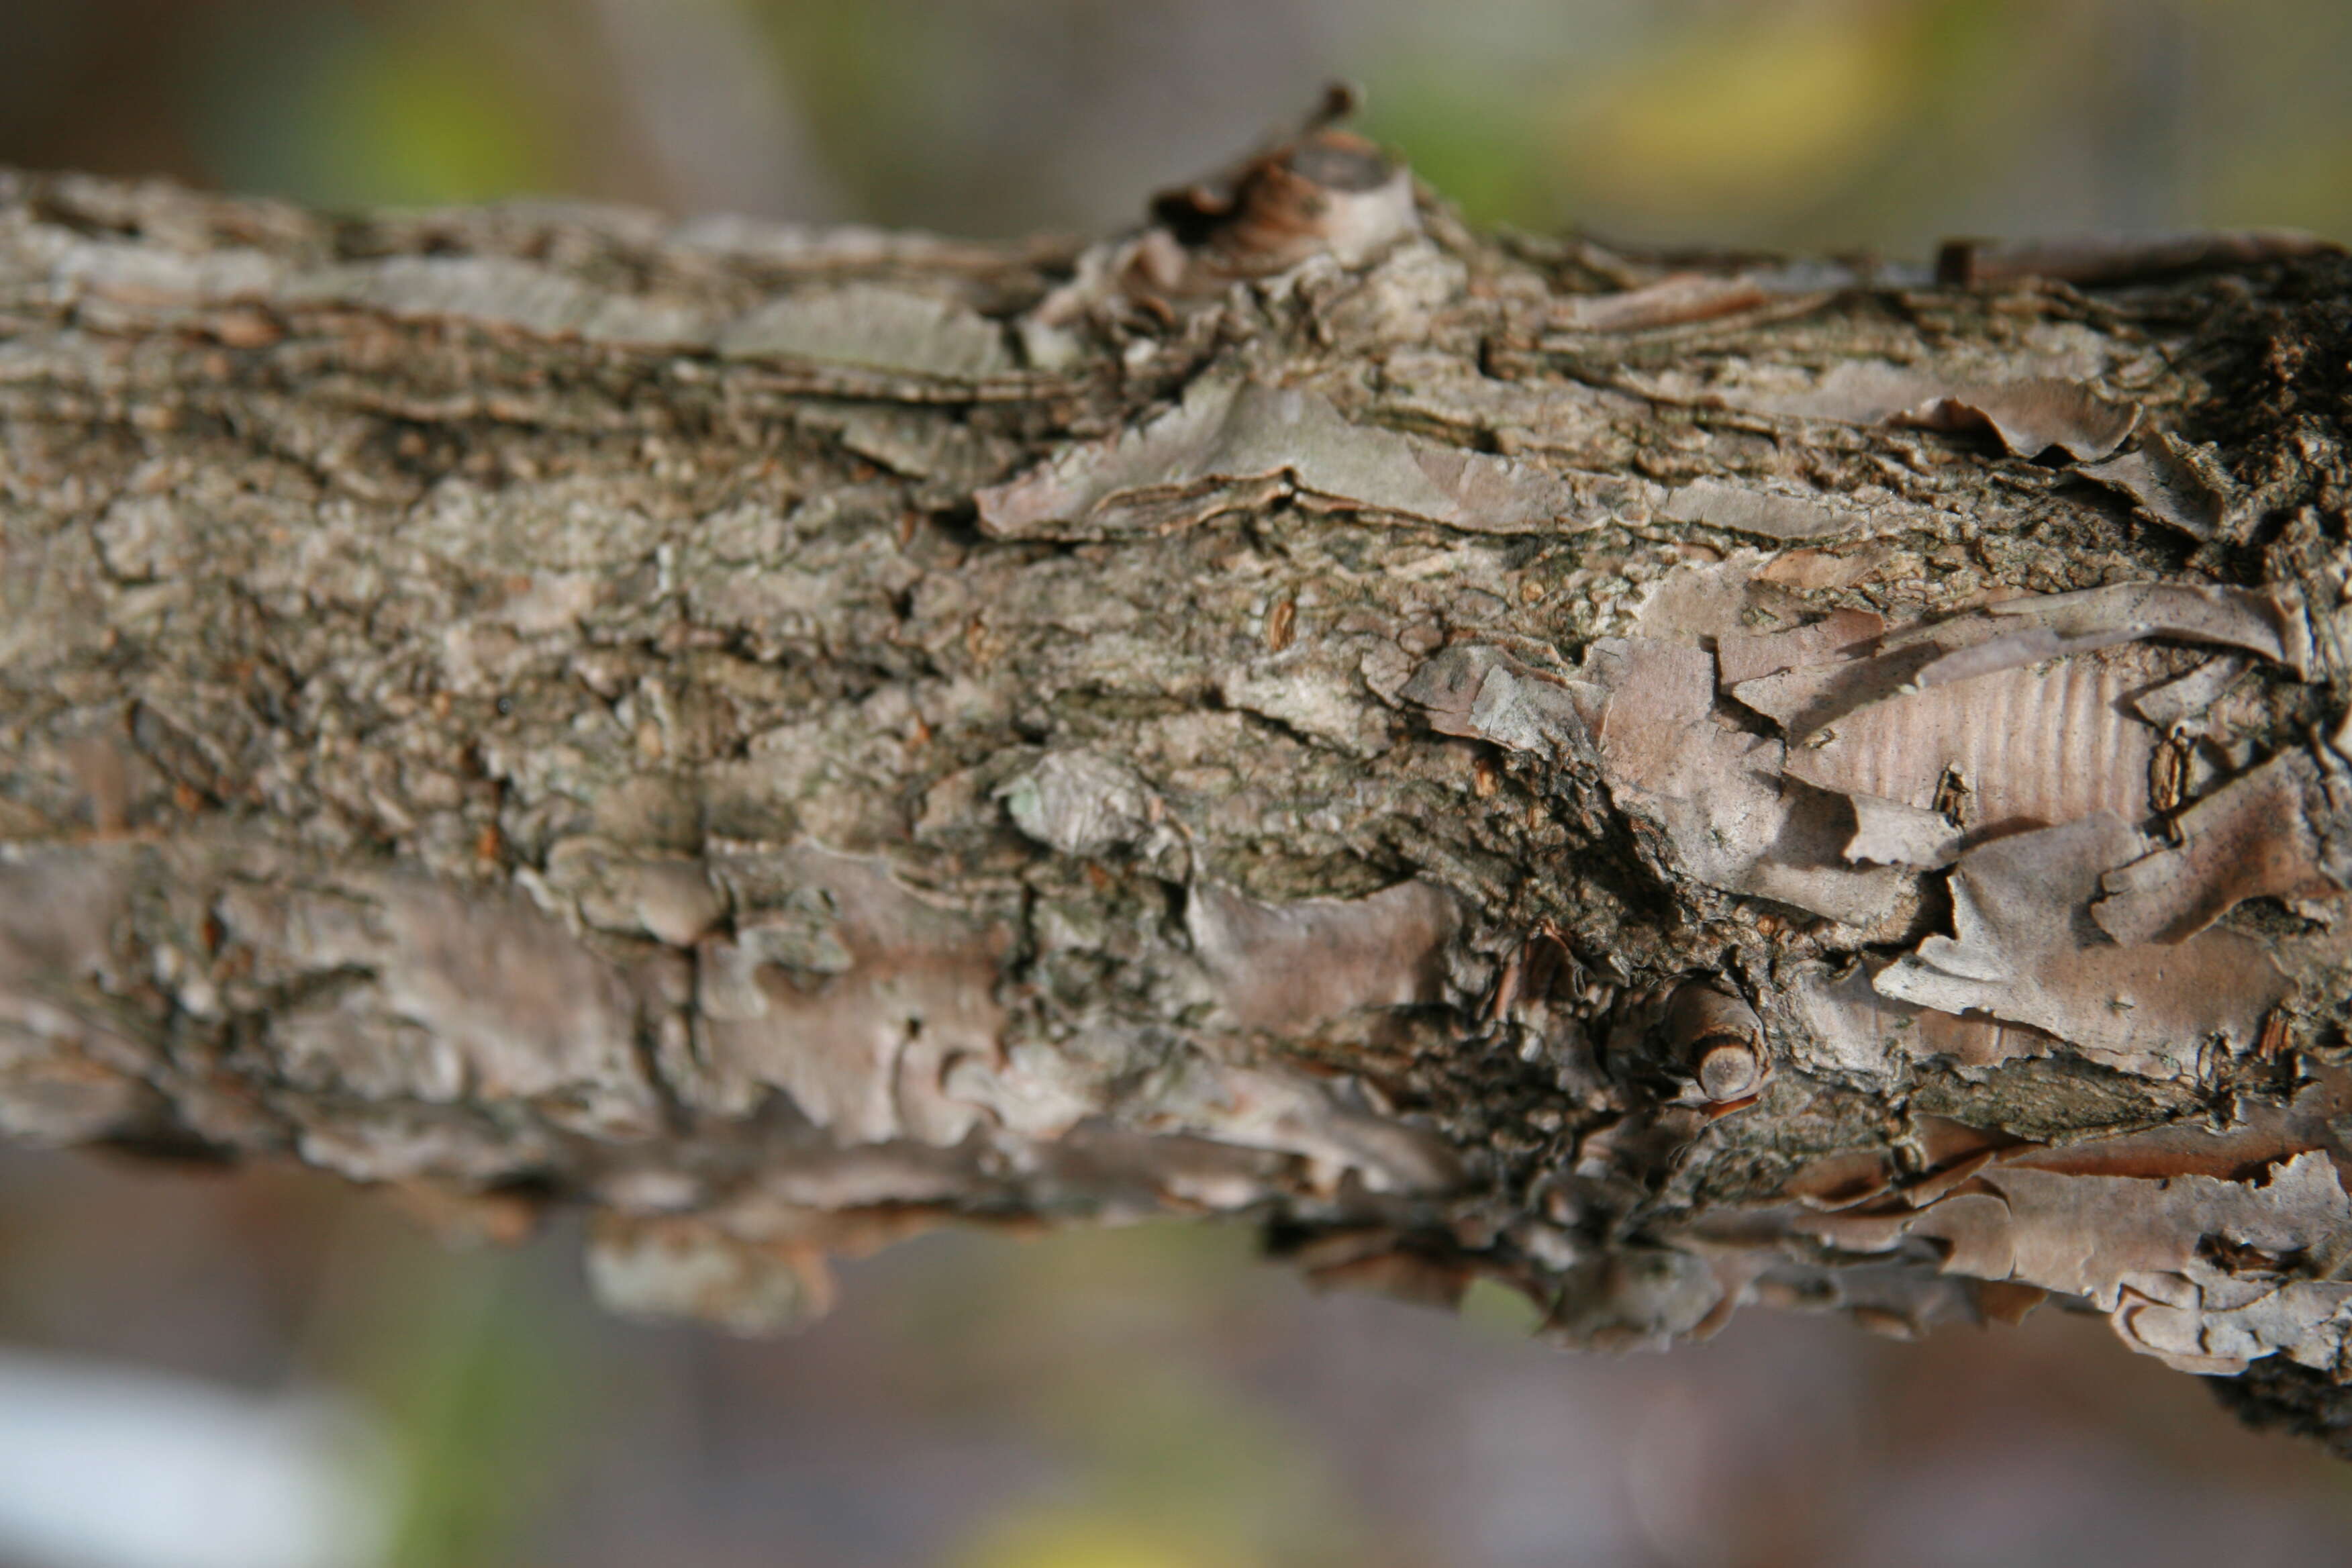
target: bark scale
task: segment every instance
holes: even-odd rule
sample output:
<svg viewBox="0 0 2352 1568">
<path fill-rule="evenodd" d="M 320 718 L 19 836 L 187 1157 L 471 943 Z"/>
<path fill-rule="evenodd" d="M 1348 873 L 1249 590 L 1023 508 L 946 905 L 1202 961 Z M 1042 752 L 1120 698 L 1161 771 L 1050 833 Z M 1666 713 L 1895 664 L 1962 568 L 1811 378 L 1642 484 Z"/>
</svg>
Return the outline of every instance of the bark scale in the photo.
<svg viewBox="0 0 2352 1568">
<path fill-rule="evenodd" d="M 2059 1303 L 2107 1312 L 2127 1342 L 2324 1426 L 2352 1315 L 2347 1053 L 2346 596 L 2352 265 L 2285 236 L 2024 250 L 1955 246 L 1938 268 L 1625 255 L 1585 243 L 1473 236 L 1364 145 L 1320 132 L 1163 203 L 1151 227 L 1100 246 L 998 246 L 534 205 L 352 217 L 61 177 L 0 175 L 0 1125 L 15 1137 L 206 1157 L 286 1157 L 404 1191 L 496 1232 L 553 1201 L 596 1210 L 590 1276 L 617 1305 L 773 1327 L 823 1307 L 824 1259 L 940 1222 L 1247 1213 L 1318 1278 L 1446 1301 L 1480 1276 L 1528 1293 L 1564 1342 L 1621 1347 L 1707 1332 L 1744 1300 L 1842 1311 L 1893 1333 Z"/>
</svg>

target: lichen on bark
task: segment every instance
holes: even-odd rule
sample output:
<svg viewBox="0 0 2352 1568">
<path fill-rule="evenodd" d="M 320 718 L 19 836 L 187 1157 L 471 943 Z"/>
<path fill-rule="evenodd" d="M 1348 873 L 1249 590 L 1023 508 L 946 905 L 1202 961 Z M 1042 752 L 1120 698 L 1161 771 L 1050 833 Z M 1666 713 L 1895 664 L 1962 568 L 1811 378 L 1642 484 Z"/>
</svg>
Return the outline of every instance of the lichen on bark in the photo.
<svg viewBox="0 0 2352 1568">
<path fill-rule="evenodd" d="M 2128 1343 L 2195 1371 L 2347 1370 L 2345 795 L 2347 262 L 2286 236 L 1949 271 L 1640 253 L 1470 231 L 1369 147 L 1318 130 L 1094 247 L 997 246 L 539 205 L 351 217 L 62 177 L 0 175 L 0 1126 L 19 1138 L 307 1163 L 484 1203 L 565 1202 L 598 1211 L 592 1277 L 622 1304 L 770 1326 L 825 1301 L 822 1261 L 936 1221 L 1250 1214 L 1317 1277 L 1446 1300 L 1480 1275 L 1528 1293 L 1559 1340 L 1625 1347 L 1709 1331 L 1742 1301 L 1840 1310 L 1886 1332 L 2021 1315 L 2046 1297 L 2107 1313 Z"/>
</svg>

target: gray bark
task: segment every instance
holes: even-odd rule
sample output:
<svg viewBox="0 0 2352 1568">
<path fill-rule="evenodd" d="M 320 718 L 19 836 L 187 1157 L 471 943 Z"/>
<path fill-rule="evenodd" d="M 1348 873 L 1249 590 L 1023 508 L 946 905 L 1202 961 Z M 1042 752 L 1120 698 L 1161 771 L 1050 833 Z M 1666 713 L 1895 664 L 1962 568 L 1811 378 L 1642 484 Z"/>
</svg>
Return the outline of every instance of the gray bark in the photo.
<svg viewBox="0 0 2352 1568">
<path fill-rule="evenodd" d="M 823 1306 L 824 1260 L 939 1222 L 1250 1214 L 1316 1278 L 1444 1301 L 1481 1276 L 1528 1293 L 1561 1341 L 1619 1347 L 1708 1332 L 1742 1301 L 1843 1311 L 1887 1332 L 2020 1314 L 2045 1299 L 2108 1313 L 2127 1342 L 2194 1371 L 2285 1377 L 2304 1399 L 2347 1365 L 2345 1019 L 2344 541 L 2351 267 L 2287 237 L 1948 252 L 1941 269 L 1623 255 L 1591 244 L 1473 236 L 1358 144 L 1319 133 L 1102 246 L 997 246 L 540 206 L 351 217 L 66 178 L 0 175 L 0 1126 L 17 1138 L 203 1157 L 286 1157 L 427 1198 L 455 1220 L 504 1233 L 550 1202 L 593 1208 L 590 1275 L 618 1305 L 775 1326 Z"/>
</svg>

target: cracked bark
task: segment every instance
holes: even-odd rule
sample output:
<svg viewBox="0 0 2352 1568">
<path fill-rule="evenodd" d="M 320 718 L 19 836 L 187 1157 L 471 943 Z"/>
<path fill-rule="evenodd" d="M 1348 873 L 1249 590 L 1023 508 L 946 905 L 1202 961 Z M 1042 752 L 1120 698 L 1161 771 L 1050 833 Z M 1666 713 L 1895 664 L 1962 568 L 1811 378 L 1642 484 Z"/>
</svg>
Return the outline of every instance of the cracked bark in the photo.
<svg viewBox="0 0 2352 1568">
<path fill-rule="evenodd" d="M 994 246 L 541 205 L 351 217 L 62 177 L 0 174 L 0 1126 L 17 1138 L 205 1158 L 287 1158 L 407 1191 L 494 1231 L 551 1202 L 593 1208 L 590 1276 L 617 1305 L 775 1327 L 823 1308 L 824 1260 L 939 1222 L 1248 1214 L 1316 1278 L 1444 1302 L 1481 1276 L 1528 1293 L 1562 1342 L 1626 1347 L 1709 1331 L 1743 1301 L 1835 1311 L 1900 1334 L 2059 1304 L 2107 1312 L 2133 1347 L 2219 1374 L 2256 1411 L 2327 1429 L 2352 1303 L 2346 1155 L 2344 631 L 2352 265 L 2292 237 L 1946 252 L 1940 268 L 1625 255 L 1586 243 L 1473 236 L 1360 143 L 1322 132 L 1161 203 L 1154 226 L 1099 246 Z"/>
</svg>

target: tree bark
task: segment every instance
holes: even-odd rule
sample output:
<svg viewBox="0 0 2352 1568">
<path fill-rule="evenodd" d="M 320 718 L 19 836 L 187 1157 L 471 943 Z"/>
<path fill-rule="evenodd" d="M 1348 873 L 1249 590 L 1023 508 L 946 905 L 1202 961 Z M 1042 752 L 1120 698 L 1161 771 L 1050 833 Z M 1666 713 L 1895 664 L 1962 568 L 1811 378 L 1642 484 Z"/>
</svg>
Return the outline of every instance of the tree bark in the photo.
<svg viewBox="0 0 2352 1568">
<path fill-rule="evenodd" d="M 1842 1311 L 1891 1333 L 2060 1304 L 2106 1312 L 2131 1345 L 2205 1373 L 2261 1373 L 2261 1411 L 2328 1409 L 2352 1312 L 2345 1026 L 2352 854 L 2343 743 L 2352 265 L 2291 236 L 1946 252 L 1938 268 L 1619 253 L 1588 242 L 1474 236 L 1363 144 L 1321 131 L 1162 203 L 1150 227 L 1102 245 L 992 246 L 539 205 L 351 217 L 68 178 L 0 174 L 0 1119 L 14 1137 L 206 1158 L 295 1157 L 503 1235 L 551 1201 L 595 1210 L 589 1274 L 617 1305 L 775 1326 L 823 1307 L 824 1259 L 934 1223 L 1247 1213 L 1318 1279 L 1448 1301 L 1480 1277 L 1528 1293 L 1563 1342 L 1626 1347 L 1708 1332 L 1742 1301 Z"/>
</svg>

